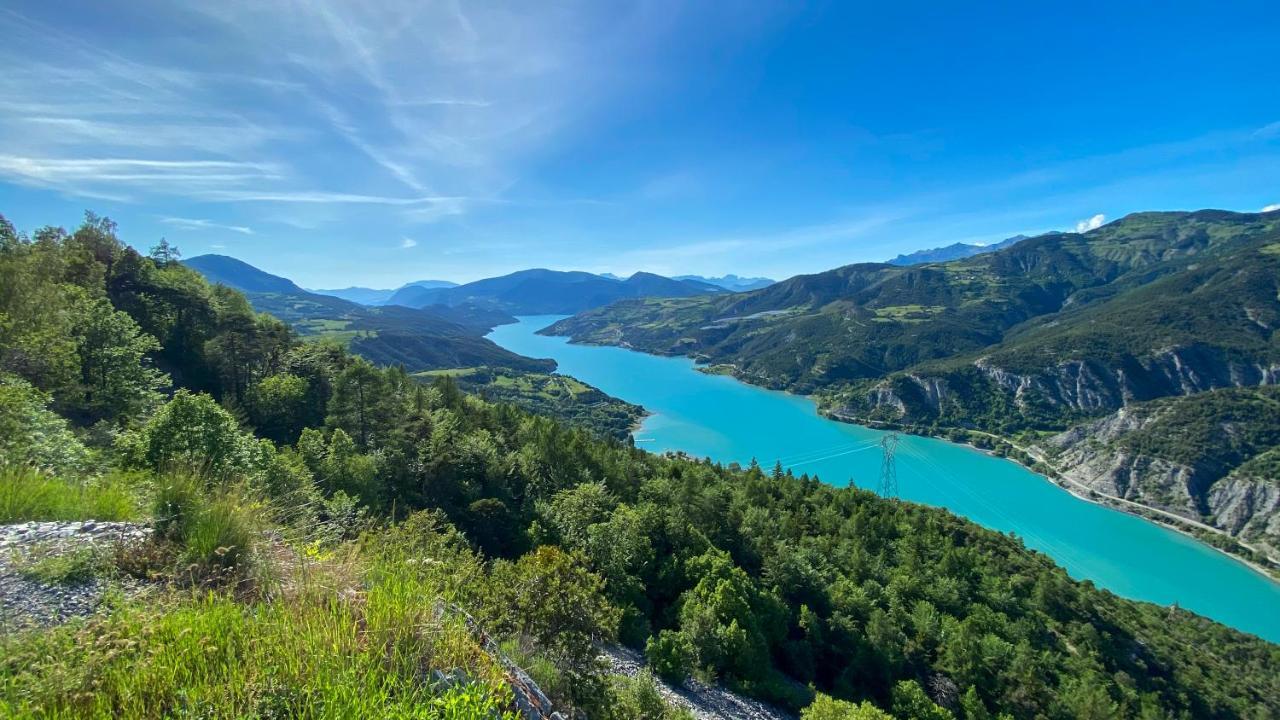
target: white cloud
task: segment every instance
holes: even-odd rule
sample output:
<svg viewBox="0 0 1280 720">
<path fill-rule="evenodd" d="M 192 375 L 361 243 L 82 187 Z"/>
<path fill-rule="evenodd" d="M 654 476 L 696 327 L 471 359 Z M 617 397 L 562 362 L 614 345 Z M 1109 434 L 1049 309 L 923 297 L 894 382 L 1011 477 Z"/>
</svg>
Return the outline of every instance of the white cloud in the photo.
<svg viewBox="0 0 1280 720">
<path fill-rule="evenodd" d="M 399 247 L 402 249 L 409 249 L 417 246 L 417 241 L 411 238 L 404 237 L 401 242 Z"/>
<path fill-rule="evenodd" d="M 1100 213 L 1087 219 L 1077 222 L 1075 228 L 1075 232 L 1082 233 L 1096 229 L 1102 226 L 1105 222 L 1105 215 Z"/>
<path fill-rule="evenodd" d="M 1265 206 L 1260 211 L 1264 213 L 1280 210 L 1280 203 L 1276 203 Z"/>
<path fill-rule="evenodd" d="M 203 219 L 176 217 L 162 217 L 159 222 L 187 230 L 225 230 L 247 235 L 255 234 L 250 227 L 217 223 L 207 219 Z"/>
</svg>

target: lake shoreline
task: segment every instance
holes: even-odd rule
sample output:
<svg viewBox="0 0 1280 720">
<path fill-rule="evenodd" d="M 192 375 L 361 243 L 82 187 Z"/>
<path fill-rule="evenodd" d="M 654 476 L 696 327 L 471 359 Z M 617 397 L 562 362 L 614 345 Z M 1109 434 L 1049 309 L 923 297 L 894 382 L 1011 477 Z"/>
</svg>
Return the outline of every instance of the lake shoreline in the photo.
<svg viewBox="0 0 1280 720">
<path fill-rule="evenodd" d="M 813 395 L 772 388 L 751 380 L 730 363 L 706 363 L 698 358 L 674 353 L 656 353 L 638 349 L 628 343 L 615 344 L 575 340 L 569 337 L 568 343 L 575 345 L 605 347 L 616 347 L 657 357 L 684 357 L 695 361 L 694 370 L 703 374 L 727 376 L 746 384 L 813 400 L 819 416 L 833 421 L 875 429 L 894 429 L 918 436 L 941 440 L 973 449 L 988 455 L 1015 462 L 1035 475 L 1084 501 L 1124 513 L 1178 533 L 1235 561 L 1239 562 L 1271 581 L 1280 584 L 1280 565 L 1268 566 L 1242 554 L 1213 544 L 1192 531 L 1192 527 L 1221 536 L 1254 553 L 1266 555 L 1235 538 L 1225 531 L 1170 512 L 1107 495 L 1076 484 L 1066 478 L 1044 458 L 1037 459 L 1058 477 L 1052 477 L 1016 456 L 1000 454 L 971 442 L 952 439 L 941 434 L 886 421 L 841 417 L 838 412 L 824 409 Z M 1005 437 L 993 433 L 955 428 L 966 433 L 979 433 L 1035 459 L 1031 452 Z M 547 335 L 551 337 L 567 337 L 558 335 Z"/>
<path fill-rule="evenodd" d="M 1188 531 L 1151 511 L 1127 508 L 1063 484 L 1053 473 L 999 438 L 918 427 L 907 429 L 900 445 L 903 498 L 948 510 L 961 518 L 1021 539 L 1027 547 L 1049 557 L 1077 580 L 1091 582 L 1119 596 L 1167 607 L 1175 605 L 1240 630 L 1280 643 L 1280 629 L 1273 612 L 1280 599 L 1280 582 L 1248 559 L 1222 550 L 1220 537 L 1201 530 Z M 490 338 L 506 349 L 532 357 L 554 357 L 559 372 L 578 377 L 612 395 L 641 405 L 652 414 L 632 437 L 636 448 L 660 453 L 667 450 L 743 464 L 753 458 L 777 458 L 785 465 L 843 486 L 844 479 L 857 478 L 863 488 L 873 484 L 883 469 L 877 448 L 884 426 L 829 415 L 840 407 L 825 402 L 822 393 L 785 392 L 768 377 L 742 378 L 727 365 L 702 362 L 681 353 L 649 353 L 614 343 L 580 342 L 540 332 L 562 316 L 525 316 L 519 326 L 496 331 Z"/>
</svg>

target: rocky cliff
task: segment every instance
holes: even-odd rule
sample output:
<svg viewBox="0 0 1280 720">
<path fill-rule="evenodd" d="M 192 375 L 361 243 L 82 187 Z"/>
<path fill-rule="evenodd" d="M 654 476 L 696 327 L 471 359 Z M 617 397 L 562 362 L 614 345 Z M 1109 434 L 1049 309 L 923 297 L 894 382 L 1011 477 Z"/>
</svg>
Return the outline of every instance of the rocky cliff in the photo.
<svg viewBox="0 0 1280 720">
<path fill-rule="evenodd" d="M 1222 529 L 1233 536 L 1260 549 L 1274 557 L 1280 557 L 1280 478 L 1253 469 L 1251 449 L 1244 448 L 1228 457 L 1187 462 L 1173 456 L 1166 446 L 1147 447 L 1140 439 L 1151 433 L 1169 434 L 1171 443 L 1180 442 L 1170 427 L 1170 416 L 1178 412 L 1177 402 L 1164 402 L 1155 407 L 1124 408 L 1102 419 L 1086 423 L 1049 438 L 1040 446 L 1065 478 L 1102 494 L 1123 498 Z M 1219 426 L 1224 447 L 1232 444 L 1231 436 L 1245 430 L 1228 422 Z"/>
<path fill-rule="evenodd" d="M 1062 361 L 1040 368 L 1009 369 L 995 357 L 980 357 L 968 367 L 931 372 L 915 371 L 878 382 L 852 401 L 874 415 L 892 415 L 905 422 L 931 422 L 944 415 L 963 419 L 981 414 L 984 409 L 996 403 L 1041 418 L 1056 418 L 1062 423 L 1112 412 L 1134 403 L 1165 397 L 1175 397 L 1228 388 L 1275 385 L 1280 382 L 1280 364 L 1236 360 L 1218 348 L 1194 346 L 1166 348 L 1146 356 Z"/>
</svg>

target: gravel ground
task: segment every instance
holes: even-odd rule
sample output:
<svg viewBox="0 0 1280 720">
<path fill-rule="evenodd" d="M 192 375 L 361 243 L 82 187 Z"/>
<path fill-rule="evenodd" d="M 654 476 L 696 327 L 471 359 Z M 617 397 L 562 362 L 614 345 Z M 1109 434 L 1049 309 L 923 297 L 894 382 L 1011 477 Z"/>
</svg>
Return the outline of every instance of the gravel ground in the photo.
<svg viewBox="0 0 1280 720">
<path fill-rule="evenodd" d="M 18 569 L 35 558 L 55 557 L 89 548 L 109 553 L 113 544 L 144 539 L 151 530 L 140 525 L 131 523 L 85 521 L 81 522 L 32 522 L 10 525 L 0 525 L 0 633 L 27 628 L 56 625 L 75 617 L 89 615 L 96 609 L 108 587 L 114 584 L 128 592 L 138 590 L 145 584 L 130 578 L 108 580 L 98 576 L 77 584 L 48 584 L 23 575 Z"/>
<path fill-rule="evenodd" d="M 759 701 L 747 698 L 722 688 L 705 684 L 693 679 L 687 680 L 683 686 L 674 686 L 661 679 L 655 677 L 659 692 L 669 701 L 688 710 L 699 720 L 796 720 L 794 716 Z M 638 674 L 645 664 L 641 654 L 625 647 L 613 646 L 603 649 L 603 656 L 609 663 L 614 674 L 632 676 Z"/>
</svg>

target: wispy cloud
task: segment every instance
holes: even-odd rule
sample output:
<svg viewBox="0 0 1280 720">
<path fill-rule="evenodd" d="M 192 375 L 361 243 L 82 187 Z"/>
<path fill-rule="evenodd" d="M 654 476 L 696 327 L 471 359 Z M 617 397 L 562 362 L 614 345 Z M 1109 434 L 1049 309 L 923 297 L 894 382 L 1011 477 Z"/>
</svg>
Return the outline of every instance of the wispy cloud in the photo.
<svg viewBox="0 0 1280 720">
<path fill-rule="evenodd" d="M 1082 233 L 1090 231 L 1099 228 L 1104 224 L 1106 219 L 1104 214 L 1099 213 L 1088 218 L 1077 222 L 1075 226 L 1075 232 Z"/>
<path fill-rule="evenodd" d="M 399 246 L 402 249 L 408 249 L 416 247 L 418 245 L 417 241 L 413 239 L 408 237 L 403 237 Z"/>
<path fill-rule="evenodd" d="M 1253 137 L 1261 139 L 1268 139 L 1280 136 L 1280 121 L 1276 121 L 1258 128 L 1253 133 Z"/>
<path fill-rule="evenodd" d="M 523 157 L 545 145 L 608 77 L 604 50 L 634 42 L 599 30 L 619 19 L 582 0 L 526 13 L 505 8 L 412 0 L 359 4 L 330 0 L 306 0 L 285 4 L 235 0 L 213 4 L 188 1 L 153 7 L 138 42 L 124 43 L 111 34 L 31 8 L 1 11 L 0 131 L 13 155 L 0 158 L 0 180 L 54 190 L 65 195 L 139 201 L 161 194 L 208 202 L 373 204 L 396 207 L 405 222 L 424 223 L 462 215 L 476 205 L 469 198 L 495 198 L 516 183 Z M 166 29 L 179 26 L 203 39 L 199 44 L 175 42 Z M 645 22 L 631 24 L 635 36 L 645 35 Z"/>
<path fill-rule="evenodd" d="M 162 217 L 159 221 L 164 224 L 187 230 L 224 230 L 247 235 L 255 234 L 251 227 L 218 223 L 208 219 L 204 219 L 177 217 Z"/>
<path fill-rule="evenodd" d="M 861 217 L 851 218 L 835 222 L 780 229 L 772 232 L 730 235 L 709 238 L 691 239 L 669 247 L 633 250 L 621 254 L 603 270 L 625 270 L 637 268 L 665 274 L 678 274 L 689 272 L 690 267 L 723 266 L 725 258 L 732 258 L 734 263 L 752 263 L 766 257 L 776 257 L 785 252 L 827 244 L 844 243 L 863 237 L 893 221 L 894 216 L 874 213 Z"/>
<path fill-rule="evenodd" d="M 1261 211 L 1265 213 L 1280 210 L 1280 203 L 1276 203 L 1274 204 L 1270 204 L 1262 208 Z"/>
<path fill-rule="evenodd" d="M 222 202 L 252 203 L 314 204 L 337 205 L 377 205 L 428 208 L 437 205 L 455 205 L 467 198 L 427 196 L 421 197 L 404 197 L 318 191 L 268 191 L 246 190 L 211 190 L 194 193 L 200 199 Z"/>
</svg>

